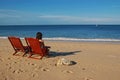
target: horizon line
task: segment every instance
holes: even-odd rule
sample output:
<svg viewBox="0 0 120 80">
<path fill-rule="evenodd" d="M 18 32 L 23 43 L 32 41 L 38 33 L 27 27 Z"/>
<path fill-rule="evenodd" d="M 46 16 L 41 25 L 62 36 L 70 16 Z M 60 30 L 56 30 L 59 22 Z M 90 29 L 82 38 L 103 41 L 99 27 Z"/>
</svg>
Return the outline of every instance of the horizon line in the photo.
<svg viewBox="0 0 120 80">
<path fill-rule="evenodd" d="M 37 26 L 40 25 L 42 26 L 46 25 L 44 26 L 50 25 L 54 26 L 55 25 L 59 25 L 57 26 L 62 25 L 60 26 L 65 25 L 71 25 L 69 26 L 76 25 L 98 25 L 96 26 L 103 25 L 120 25 L 120 24 L 5 24 L 7 25 L 3 24 L 5 25 L 0 25 L 1 26 L 32 26 L 33 25 Z"/>
</svg>

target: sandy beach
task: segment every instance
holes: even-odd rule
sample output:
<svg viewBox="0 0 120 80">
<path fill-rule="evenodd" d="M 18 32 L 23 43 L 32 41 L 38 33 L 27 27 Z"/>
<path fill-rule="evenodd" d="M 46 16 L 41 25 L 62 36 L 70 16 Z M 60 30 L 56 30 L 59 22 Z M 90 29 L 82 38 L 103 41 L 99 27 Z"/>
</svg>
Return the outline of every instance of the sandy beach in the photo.
<svg viewBox="0 0 120 80">
<path fill-rule="evenodd" d="M 13 56 L 14 51 L 8 39 L 0 39 L 0 80 L 120 80 L 120 43 L 104 42 L 77 42 L 49 41 L 45 41 L 45 44 L 51 46 L 50 53 L 50 57 L 48 58 L 44 58 L 41 60 L 39 60 L 28 58 L 28 56 L 24 57 L 20 56 Z M 70 66 L 64 65 L 56 66 L 57 61 L 62 58 L 64 58 L 75 62 L 76 64 Z M 26 44 L 24 40 L 23 39 L 22 41 L 25 46 Z"/>
</svg>

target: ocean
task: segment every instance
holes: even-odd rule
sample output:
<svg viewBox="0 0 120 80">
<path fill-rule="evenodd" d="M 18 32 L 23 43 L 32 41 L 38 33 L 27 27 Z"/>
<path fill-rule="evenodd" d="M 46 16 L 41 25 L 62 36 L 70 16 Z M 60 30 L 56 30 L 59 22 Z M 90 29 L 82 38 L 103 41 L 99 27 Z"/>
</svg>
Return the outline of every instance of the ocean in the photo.
<svg viewBox="0 0 120 80">
<path fill-rule="evenodd" d="M 27 37 L 35 37 L 37 32 L 42 32 L 43 34 L 43 39 L 46 40 L 54 40 L 71 41 L 116 41 L 114 42 L 120 41 L 120 25 L 0 25 L 0 38 L 7 38 L 9 36 L 14 36 L 22 38 Z"/>
</svg>

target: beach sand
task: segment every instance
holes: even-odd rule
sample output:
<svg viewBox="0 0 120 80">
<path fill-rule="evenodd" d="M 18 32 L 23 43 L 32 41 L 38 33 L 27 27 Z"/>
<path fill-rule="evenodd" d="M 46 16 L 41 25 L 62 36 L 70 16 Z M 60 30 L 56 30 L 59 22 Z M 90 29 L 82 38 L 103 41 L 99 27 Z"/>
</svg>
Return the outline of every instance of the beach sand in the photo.
<svg viewBox="0 0 120 80">
<path fill-rule="evenodd" d="M 24 57 L 20 56 L 13 56 L 14 51 L 8 39 L 0 39 L 0 80 L 120 80 L 120 43 L 104 42 L 77 42 L 57 41 L 45 41 L 45 44 L 51 46 L 50 53 L 50 57 L 48 58 L 43 58 L 42 60 L 38 60 L 30 58 L 27 57 L 29 56 Z M 56 66 L 57 61 L 62 58 L 64 58 L 75 62 L 76 64 L 70 66 L 64 65 Z M 22 41 L 25 46 L 26 44 L 24 40 L 23 39 Z M 22 54 L 21 52 L 18 54 Z"/>
</svg>

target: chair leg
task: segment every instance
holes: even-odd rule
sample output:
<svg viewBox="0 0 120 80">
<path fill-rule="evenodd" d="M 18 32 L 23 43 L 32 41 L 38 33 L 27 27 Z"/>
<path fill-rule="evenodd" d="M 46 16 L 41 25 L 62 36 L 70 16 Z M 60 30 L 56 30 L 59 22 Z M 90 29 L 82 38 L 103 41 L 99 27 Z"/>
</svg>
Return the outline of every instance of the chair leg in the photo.
<svg viewBox="0 0 120 80">
<path fill-rule="evenodd" d="M 25 53 L 21 56 L 23 57 L 28 53 Z"/>
<path fill-rule="evenodd" d="M 12 54 L 14 55 L 18 52 L 16 51 Z"/>
<path fill-rule="evenodd" d="M 33 55 L 31 52 L 29 58 Z"/>
<path fill-rule="evenodd" d="M 39 58 L 42 59 L 44 57 L 42 56 Z"/>
</svg>

